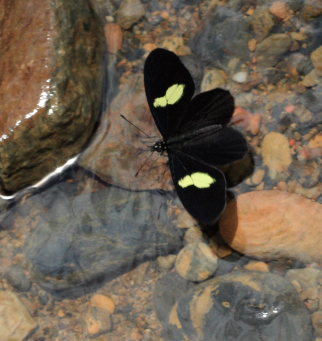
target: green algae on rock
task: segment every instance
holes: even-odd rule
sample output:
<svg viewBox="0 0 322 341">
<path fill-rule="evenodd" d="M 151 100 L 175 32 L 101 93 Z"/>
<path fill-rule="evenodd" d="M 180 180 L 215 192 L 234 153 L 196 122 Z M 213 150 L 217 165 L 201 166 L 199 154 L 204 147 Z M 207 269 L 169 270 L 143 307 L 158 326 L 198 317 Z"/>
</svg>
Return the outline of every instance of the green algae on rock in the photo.
<svg viewBox="0 0 322 341">
<path fill-rule="evenodd" d="M 0 88 L 0 190 L 1 194 L 11 194 L 35 183 L 80 152 L 87 143 L 96 125 L 101 110 L 104 76 L 103 67 L 104 49 L 102 28 L 87 0 L 67 2 L 61 0 L 49 1 L 13 2 L 9 0 L 4 0 L 4 14 L 1 21 L 0 30 L 1 39 L 0 50 L 1 55 L 0 66 L 1 79 Z"/>
</svg>

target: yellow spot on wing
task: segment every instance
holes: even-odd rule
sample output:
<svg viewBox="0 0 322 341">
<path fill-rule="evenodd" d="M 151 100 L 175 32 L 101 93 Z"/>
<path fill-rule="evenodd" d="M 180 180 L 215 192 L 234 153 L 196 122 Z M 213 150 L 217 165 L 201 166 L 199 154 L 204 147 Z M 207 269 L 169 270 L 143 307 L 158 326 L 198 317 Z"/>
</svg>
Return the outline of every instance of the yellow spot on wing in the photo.
<svg viewBox="0 0 322 341">
<path fill-rule="evenodd" d="M 179 186 L 183 188 L 185 188 L 193 185 L 194 186 L 201 189 L 205 188 L 209 188 L 212 184 L 216 182 L 216 179 L 210 176 L 209 174 L 200 172 L 196 172 L 189 175 L 187 175 L 178 181 Z"/>
<path fill-rule="evenodd" d="M 165 96 L 161 97 L 155 99 L 153 105 L 155 107 L 164 107 L 168 105 L 172 105 L 178 102 L 182 96 L 184 92 L 184 89 L 185 85 L 183 84 L 175 84 L 170 87 L 166 90 Z"/>
</svg>

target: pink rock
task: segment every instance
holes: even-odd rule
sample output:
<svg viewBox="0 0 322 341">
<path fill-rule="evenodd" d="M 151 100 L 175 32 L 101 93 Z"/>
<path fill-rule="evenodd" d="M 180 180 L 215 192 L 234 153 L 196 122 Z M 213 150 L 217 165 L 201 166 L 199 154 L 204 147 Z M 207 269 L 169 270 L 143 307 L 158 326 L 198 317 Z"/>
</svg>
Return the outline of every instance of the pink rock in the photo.
<svg viewBox="0 0 322 341">
<path fill-rule="evenodd" d="M 241 127 L 241 128 L 247 132 L 249 132 L 253 135 L 257 135 L 259 132 L 261 121 L 261 115 L 259 114 L 253 114 L 241 107 L 236 107 L 233 115 L 232 122 L 234 124 Z"/>
<path fill-rule="evenodd" d="M 223 238 L 232 248 L 246 255 L 262 259 L 269 259 L 287 258 L 300 260 L 306 262 L 322 262 L 322 206 L 318 203 L 310 200 L 300 195 L 281 191 L 270 190 L 268 191 L 260 191 L 245 193 L 228 203 L 227 207 L 220 221 L 220 231 Z"/>
</svg>

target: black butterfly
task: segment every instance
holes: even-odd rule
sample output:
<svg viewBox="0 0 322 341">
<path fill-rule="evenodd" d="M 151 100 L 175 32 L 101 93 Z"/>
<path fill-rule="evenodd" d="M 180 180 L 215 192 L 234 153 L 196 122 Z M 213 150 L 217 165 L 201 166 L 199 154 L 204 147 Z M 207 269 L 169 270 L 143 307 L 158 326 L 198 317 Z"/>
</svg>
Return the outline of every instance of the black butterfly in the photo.
<svg viewBox="0 0 322 341">
<path fill-rule="evenodd" d="M 221 89 L 215 89 L 199 94 L 192 99 L 195 88 L 193 80 L 189 72 L 182 63 L 176 54 L 167 50 L 158 48 L 151 52 L 145 61 L 144 72 L 145 90 L 150 109 L 156 124 L 163 138 L 152 146 L 151 150 L 162 154 L 166 152 L 169 158 L 169 164 L 175 188 L 180 199 L 187 210 L 198 222 L 205 224 L 214 224 L 226 206 L 226 183 L 224 173 L 214 166 L 227 164 L 242 158 L 248 150 L 246 141 L 241 133 L 227 126 L 232 116 L 234 109 L 234 99 L 228 91 Z"/>
</svg>

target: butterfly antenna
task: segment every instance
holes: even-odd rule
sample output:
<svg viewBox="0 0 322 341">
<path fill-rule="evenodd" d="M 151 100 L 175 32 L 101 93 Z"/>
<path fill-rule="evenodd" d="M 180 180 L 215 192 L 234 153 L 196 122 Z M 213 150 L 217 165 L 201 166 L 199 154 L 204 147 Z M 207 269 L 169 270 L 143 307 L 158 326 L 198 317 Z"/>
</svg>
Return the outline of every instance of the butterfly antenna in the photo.
<svg viewBox="0 0 322 341">
<path fill-rule="evenodd" d="M 126 118 L 123 114 L 119 115 L 126 121 L 133 126 L 143 134 L 147 137 L 149 138 L 151 137 L 147 134 L 141 129 L 133 123 Z"/>
<path fill-rule="evenodd" d="M 137 171 L 135 175 L 136 178 L 142 169 L 146 164 L 153 154 L 153 152 L 152 150 L 149 156 L 148 156 L 142 164 Z"/>
</svg>

